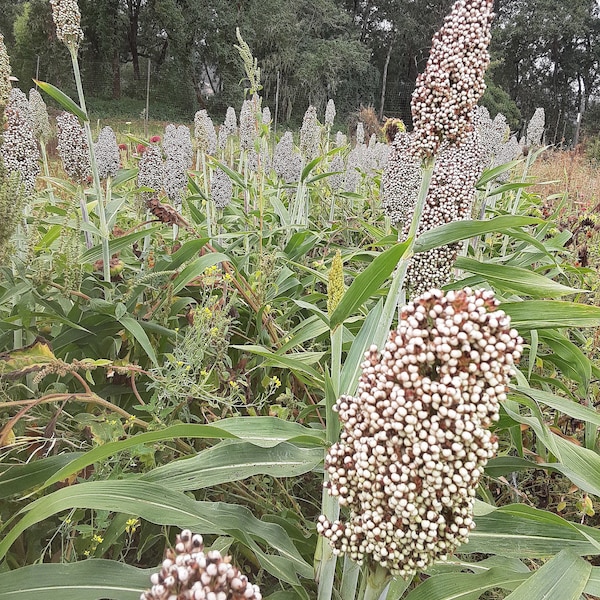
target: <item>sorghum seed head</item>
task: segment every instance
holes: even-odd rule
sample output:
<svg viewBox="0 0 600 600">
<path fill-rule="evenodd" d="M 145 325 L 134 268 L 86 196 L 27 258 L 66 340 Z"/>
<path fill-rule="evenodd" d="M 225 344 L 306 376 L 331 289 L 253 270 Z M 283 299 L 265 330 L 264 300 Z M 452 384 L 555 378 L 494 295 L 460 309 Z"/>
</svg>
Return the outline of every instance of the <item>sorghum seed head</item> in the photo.
<svg viewBox="0 0 600 600">
<path fill-rule="evenodd" d="M 51 137 L 51 128 L 46 105 L 41 95 L 36 89 L 32 88 L 29 93 L 29 100 L 30 110 L 35 139 L 39 139 L 40 143 L 44 143 Z"/>
<path fill-rule="evenodd" d="M 114 177 L 117 173 L 120 167 L 120 155 L 118 146 L 116 136 L 112 128 L 107 126 L 101 130 L 94 148 L 97 165 L 98 173 L 101 179 L 105 179 L 109 176 Z"/>
<path fill-rule="evenodd" d="M 356 397 L 341 396 L 335 406 L 342 423 L 341 440 L 328 451 L 324 466 L 329 478 L 325 488 L 349 510 L 348 520 L 331 522 L 321 515 L 317 524 L 317 531 L 326 537 L 336 553 L 345 552 L 360 564 L 366 560 L 383 565 L 391 574 L 408 578 L 415 570 L 426 568 L 436 560 L 443 559 L 465 541 L 474 525 L 473 510 L 475 491 L 487 460 L 495 454 L 497 444 L 487 428 L 498 418 L 499 403 L 522 352 L 521 340 L 491 292 L 483 290 L 474 291 L 467 289 L 445 294 L 438 290 L 428 291 L 402 309 L 397 330 L 392 332 L 381 354 L 373 345 L 366 354 Z M 486 349 L 487 345 L 494 348 L 494 359 Z"/>
<path fill-rule="evenodd" d="M 457 0 L 441 28 L 434 36 L 429 58 L 424 72 L 418 76 L 411 104 L 415 137 L 412 150 L 419 159 L 435 156 L 441 143 L 445 140 L 452 143 L 459 141 L 472 129 L 472 111 L 485 91 L 484 74 L 489 62 L 488 46 L 491 38 L 491 27 L 493 0 Z"/>
<path fill-rule="evenodd" d="M 201 535 L 192 535 L 191 530 L 184 530 L 176 537 L 175 549 L 168 549 L 160 571 L 151 577 L 152 588 L 141 595 L 140 600 L 262 600 L 262 596 L 258 586 L 249 583 L 248 578 L 230 563 L 232 559 L 228 556 L 223 557 L 218 551 L 205 552 Z"/>
<path fill-rule="evenodd" d="M 68 175 L 82 181 L 86 181 L 91 175 L 91 170 L 89 154 L 89 150 L 84 130 L 76 116 L 70 113 L 64 112 L 56 117 L 57 128 L 58 150 L 60 156 L 62 160 L 65 171 Z"/>
<path fill-rule="evenodd" d="M 53 18 L 56 27 L 56 31 L 58 39 L 66 44 L 71 49 L 77 50 L 83 38 L 83 32 L 80 26 L 81 17 L 78 5 L 77 0 L 50 0 L 52 8 Z"/>
</svg>

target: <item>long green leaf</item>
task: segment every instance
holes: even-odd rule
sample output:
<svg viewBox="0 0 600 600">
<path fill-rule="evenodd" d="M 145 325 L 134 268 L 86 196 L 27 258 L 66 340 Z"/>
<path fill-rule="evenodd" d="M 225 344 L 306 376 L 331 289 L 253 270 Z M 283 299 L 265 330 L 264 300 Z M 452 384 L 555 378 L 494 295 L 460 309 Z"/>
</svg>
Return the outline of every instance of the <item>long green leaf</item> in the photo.
<svg viewBox="0 0 600 600">
<path fill-rule="evenodd" d="M 532 329 L 596 327 L 600 325 L 600 307 L 563 301 L 526 300 L 521 302 L 502 303 L 501 307 L 511 318 L 512 325 L 518 329 Z"/>
<path fill-rule="evenodd" d="M 324 354 L 320 353 L 295 353 L 282 355 L 274 353 L 261 346 L 255 345 L 234 345 L 231 347 L 264 357 L 267 364 L 289 369 L 295 372 L 304 373 L 312 377 L 315 382 L 322 382 L 323 378 L 321 374 L 309 365 L 316 362 Z"/>
<path fill-rule="evenodd" d="M 175 490 L 183 491 L 194 490 L 243 479 L 260 474 L 264 474 L 276 477 L 289 477 L 301 475 L 313 469 L 323 460 L 324 452 L 322 448 L 301 448 L 289 443 L 282 443 L 274 447 L 262 448 L 247 442 L 227 440 L 203 451 L 195 456 L 167 464 L 154 469 L 140 477 L 144 481 L 154 481 Z"/>
<path fill-rule="evenodd" d="M 143 591 L 151 587 L 150 575 L 158 569 L 146 570 L 140 569 L 114 561 L 99 559 L 91 559 L 69 564 L 36 564 L 0 574 L 0 600 L 139 600 Z"/>
<path fill-rule="evenodd" d="M 40 81 L 34 79 L 35 84 L 43 91 L 45 92 L 55 100 L 67 111 L 77 116 L 83 122 L 89 121 L 89 119 L 85 112 L 69 97 L 63 92 L 60 89 L 49 83 Z"/>
<path fill-rule="evenodd" d="M 396 244 L 375 258 L 367 268 L 356 277 L 350 286 L 345 292 L 340 302 L 330 317 L 330 328 L 333 330 L 362 305 L 383 283 L 390 275 L 409 246 L 409 241 L 400 244 Z"/>
<path fill-rule="evenodd" d="M 460 548 L 461 554 L 480 553 L 488 554 L 492 553 L 504 556 L 518 558 L 540 558 L 551 557 L 567 547 L 580 556 L 596 555 L 600 552 L 596 544 L 600 541 L 600 532 L 594 528 L 568 522 L 554 514 L 519 504 L 506 506 L 476 517 L 476 528 L 469 534 L 469 542 Z"/>
<path fill-rule="evenodd" d="M 87 452 L 60 469 L 45 481 L 44 488 L 77 473 L 88 466 L 123 451 L 141 444 L 160 442 L 177 438 L 200 439 L 242 439 L 258 447 L 269 448 L 285 442 L 295 442 L 313 446 L 322 446 L 324 442 L 324 431 L 315 429 L 310 429 L 298 423 L 282 420 L 275 417 L 235 417 L 221 420 L 212 425 L 186 424 L 174 425 L 161 430 L 138 434 L 129 438 L 101 445 Z"/>
<path fill-rule="evenodd" d="M 582 421 L 592 423 L 600 427 L 600 414 L 595 410 L 582 405 L 575 401 L 541 390 L 519 386 L 512 387 L 518 394 L 516 398 L 518 402 L 519 395 L 528 397 L 571 417 Z M 511 394 L 511 398 L 515 397 Z"/>
<path fill-rule="evenodd" d="M 542 223 L 541 219 L 532 217 L 510 216 L 497 217 L 489 220 L 479 221 L 458 221 L 445 224 L 426 232 L 419 236 L 415 242 L 415 253 L 425 252 L 431 249 L 487 233 L 494 232 L 503 232 L 512 228 L 521 227 Z"/>
<path fill-rule="evenodd" d="M 585 588 L 591 573 L 591 565 L 568 549 L 565 549 L 535 572 L 531 577 L 516 590 L 507 596 L 505 600 L 579 600 L 581 594 Z"/>
<path fill-rule="evenodd" d="M 483 277 L 489 283 L 496 288 L 525 294 L 534 297 L 558 297 L 579 292 L 586 291 L 565 286 L 537 273 L 527 269 L 492 263 L 483 263 L 467 257 L 459 257 L 455 263 L 455 267 Z"/>
<path fill-rule="evenodd" d="M 159 224 L 146 229 L 142 229 L 118 238 L 113 239 L 109 241 L 109 251 L 111 255 L 118 253 L 132 246 L 136 242 L 148 235 L 152 235 L 158 231 L 161 227 Z M 90 263 L 102 258 L 102 246 L 98 245 L 91 248 L 82 255 L 80 259 L 82 263 Z"/>
<path fill-rule="evenodd" d="M 36 487 L 44 482 L 60 469 L 84 455 L 84 453 L 78 452 L 72 452 L 32 461 L 25 464 L 12 465 L 4 463 L 0 467 L 1 471 L 0 476 L 0 498 L 4 498 L 21 493 L 29 489 Z"/>
<path fill-rule="evenodd" d="M 250 547 L 256 554 L 263 568 L 280 579 L 292 584 L 298 583 L 297 574 L 312 578 L 313 569 L 302 558 L 284 529 L 279 525 L 260 521 L 245 507 L 213 502 L 196 502 L 184 494 L 154 483 L 130 480 L 116 481 L 99 481 L 80 484 L 61 489 L 30 504 L 20 512 L 24 517 L 0 540 L 0 559 L 5 556 L 10 547 L 23 531 L 51 516 L 73 508 L 104 510 L 136 515 L 155 524 L 176 526 L 190 529 L 203 534 L 228 534 Z M 278 551 L 279 555 L 268 555 L 257 545 L 257 540 L 265 542 Z"/>
<path fill-rule="evenodd" d="M 463 573 L 453 573 L 438 575 L 429 578 L 406 596 L 406 600 L 477 600 L 487 590 L 498 587 L 504 589 L 512 590 L 518 587 L 528 578 L 529 574 L 511 571 L 496 567 L 479 574 Z"/>
<path fill-rule="evenodd" d="M 222 262 L 229 261 L 229 257 L 222 253 L 210 253 L 196 259 L 185 267 L 173 282 L 173 293 L 177 294 L 184 287 L 193 279 L 203 273 L 207 268 Z"/>
<path fill-rule="evenodd" d="M 134 337 L 146 353 L 155 366 L 158 366 L 158 361 L 155 352 L 147 335 L 140 323 L 132 317 L 128 316 L 124 316 L 118 319 L 118 320 Z"/>
</svg>

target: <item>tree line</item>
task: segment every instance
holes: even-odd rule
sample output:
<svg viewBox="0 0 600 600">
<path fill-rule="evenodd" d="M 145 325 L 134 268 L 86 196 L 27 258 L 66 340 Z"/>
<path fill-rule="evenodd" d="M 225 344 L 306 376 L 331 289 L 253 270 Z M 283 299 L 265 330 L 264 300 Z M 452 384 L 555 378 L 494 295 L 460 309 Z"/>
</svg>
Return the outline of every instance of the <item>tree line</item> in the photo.
<svg viewBox="0 0 600 600">
<path fill-rule="evenodd" d="M 335 100 L 340 120 L 362 106 L 373 106 L 381 118 L 395 116 L 410 121 L 410 99 L 416 77 L 426 63 L 432 36 L 448 12 L 453 0 L 268 0 L 79 0 L 85 38 L 81 51 L 85 85 L 92 96 L 115 99 L 143 97 L 148 74 L 162 96 L 188 114 L 202 107 L 215 114 L 223 114 L 229 105 L 238 106 L 243 96 L 243 67 L 235 46 L 237 26 L 257 59 L 262 73 L 262 94 L 266 104 L 278 107 L 280 121 L 299 119 L 310 103 L 323 110 L 329 97 Z M 546 111 L 546 142 L 555 143 L 573 138 L 579 116 L 589 132 L 596 133 L 600 119 L 596 89 L 600 80 L 600 16 L 597 0 L 495 0 L 491 66 L 487 78 L 488 87 L 483 102 L 493 115 L 503 111 L 514 130 L 524 127 L 537 106 Z M 24 89 L 28 88 L 33 75 L 68 89 L 72 86 L 69 56 L 55 37 L 49 0 L 0 0 L 0 28 L 6 39 L 14 71 Z"/>
</svg>

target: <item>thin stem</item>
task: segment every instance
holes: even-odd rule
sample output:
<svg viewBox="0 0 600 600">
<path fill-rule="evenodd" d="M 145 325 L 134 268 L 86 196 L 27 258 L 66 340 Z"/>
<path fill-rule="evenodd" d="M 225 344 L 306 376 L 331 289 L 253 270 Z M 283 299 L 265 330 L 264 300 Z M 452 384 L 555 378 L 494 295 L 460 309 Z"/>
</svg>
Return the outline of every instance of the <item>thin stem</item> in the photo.
<svg viewBox="0 0 600 600">
<path fill-rule="evenodd" d="M 97 211 L 100 222 L 100 227 L 103 263 L 103 273 L 104 281 L 111 282 L 110 271 L 110 262 L 109 235 L 106 217 L 106 208 L 95 156 L 93 140 L 89 119 L 88 117 L 83 124 L 87 142 L 93 181 L 93 187 L 97 202 Z M 73 46 L 69 46 L 77 89 L 80 107 L 87 117 L 87 112 L 77 55 L 77 51 Z M 106 295 L 108 300 L 109 292 L 107 288 Z"/>
<path fill-rule="evenodd" d="M 406 294 L 404 282 L 408 266 L 413 254 L 414 247 L 416 242 L 417 234 L 430 184 L 435 164 L 435 156 L 424 164 L 422 171 L 421 185 L 415 206 L 412 220 L 407 237 L 409 245 L 406 251 L 400 260 L 397 269 L 400 280 L 399 308 L 406 302 Z"/>
</svg>

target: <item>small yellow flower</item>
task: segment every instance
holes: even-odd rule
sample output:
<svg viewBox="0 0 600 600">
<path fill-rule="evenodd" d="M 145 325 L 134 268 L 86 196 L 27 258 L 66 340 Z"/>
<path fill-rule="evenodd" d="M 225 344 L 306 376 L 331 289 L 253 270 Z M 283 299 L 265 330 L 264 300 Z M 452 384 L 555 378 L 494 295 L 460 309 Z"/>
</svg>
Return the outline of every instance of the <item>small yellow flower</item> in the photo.
<svg viewBox="0 0 600 600">
<path fill-rule="evenodd" d="M 92 541 L 98 544 L 103 542 L 104 540 L 105 539 L 101 536 L 97 534 L 96 534 L 92 537 Z"/>
<path fill-rule="evenodd" d="M 211 336 L 217 336 L 219 333 L 219 329 L 216 327 L 212 327 L 210 331 Z"/>
<path fill-rule="evenodd" d="M 210 308 L 206 307 L 204 307 L 203 311 L 205 315 L 206 316 L 210 318 L 211 316 L 212 318 L 213 313 Z"/>
<path fill-rule="evenodd" d="M 83 552 L 84 556 L 89 557 L 90 555 L 90 551 L 88 550 L 86 550 Z"/>
<path fill-rule="evenodd" d="M 200 375 L 204 377 L 207 377 L 209 375 L 208 370 L 207 372 L 204 368 L 202 371 L 201 369 Z"/>
<path fill-rule="evenodd" d="M 281 386 L 281 382 L 279 378 L 277 376 L 273 376 L 271 379 L 271 381 L 273 385 L 275 388 L 279 388 Z"/>
<path fill-rule="evenodd" d="M 126 532 L 130 534 L 134 532 L 135 532 L 139 525 L 139 520 L 136 518 L 131 518 L 126 521 L 125 528 Z"/>
<path fill-rule="evenodd" d="M 230 381 L 229 383 L 232 389 L 238 389 L 239 385 L 236 381 Z"/>
<path fill-rule="evenodd" d="M 224 276 L 224 280 L 228 282 L 232 280 L 232 278 L 230 274 L 228 273 L 227 272 Z"/>
</svg>

